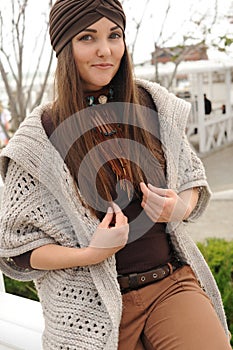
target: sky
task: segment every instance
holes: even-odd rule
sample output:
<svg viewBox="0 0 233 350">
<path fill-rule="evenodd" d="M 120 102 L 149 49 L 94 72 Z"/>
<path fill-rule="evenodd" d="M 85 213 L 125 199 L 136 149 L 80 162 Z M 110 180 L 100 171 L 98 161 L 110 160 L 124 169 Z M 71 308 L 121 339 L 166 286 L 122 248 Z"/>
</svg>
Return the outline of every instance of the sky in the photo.
<svg viewBox="0 0 233 350">
<path fill-rule="evenodd" d="M 215 3 L 218 3 L 219 24 L 216 26 L 215 35 L 224 34 L 230 30 L 228 21 L 222 19 L 229 11 L 230 6 L 233 1 L 231 0 L 170 0 L 171 8 L 163 30 L 163 37 L 167 45 L 176 45 L 182 41 L 182 35 L 189 31 L 194 31 L 198 37 L 198 30 L 192 26 L 191 15 L 195 14 L 195 19 L 199 19 L 201 15 L 205 15 L 205 23 L 210 24 L 213 18 Z M 158 41 L 159 33 L 165 16 L 165 12 L 168 4 L 168 0 L 159 1 L 157 0 L 150 0 L 145 12 L 144 9 L 147 0 L 124 0 L 124 7 L 127 18 L 126 36 L 128 46 L 132 43 L 135 37 L 135 23 L 133 19 L 139 21 L 144 12 L 143 20 L 135 48 L 134 57 L 135 63 L 139 63 L 149 59 L 154 48 L 154 43 Z M 32 55 L 35 40 L 45 19 L 48 18 L 48 0 L 28 0 L 29 6 L 28 10 L 29 18 L 27 28 L 31 28 L 27 32 L 27 45 L 28 54 Z M 6 23 L 10 20 L 9 11 L 11 0 L 0 0 L 0 10 Z M 49 54 L 50 48 L 49 39 L 45 48 Z M 169 41 L 166 38 L 171 37 Z"/>
<path fill-rule="evenodd" d="M 205 23 L 210 27 L 213 19 L 216 0 L 170 0 L 171 7 L 163 29 L 163 38 L 168 46 L 176 45 L 182 42 L 182 36 L 189 31 L 193 32 L 198 38 L 198 29 L 193 26 L 191 16 L 197 21 L 201 16 L 205 17 Z M 159 1 L 157 0 L 151 0 L 144 14 L 142 25 L 135 50 L 135 60 L 139 62 L 150 57 L 150 53 L 154 50 L 154 43 L 159 42 L 159 34 L 165 18 L 165 15 L 168 4 L 168 0 Z M 229 23 L 224 18 L 229 11 L 232 0 L 218 0 L 218 18 L 214 31 L 213 35 L 225 35 L 227 31 L 233 32 L 232 28 L 229 28 Z M 146 1 L 134 1 L 130 1 L 131 6 L 125 6 L 125 10 L 127 14 L 128 21 L 127 32 L 130 40 L 133 40 L 135 30 L 133 30 L 135 27 L 131 19 L 134 16 L 138 20 L 141 18 Z M 170 41 L 165 39 L 171 37 Z"/>
</svg>

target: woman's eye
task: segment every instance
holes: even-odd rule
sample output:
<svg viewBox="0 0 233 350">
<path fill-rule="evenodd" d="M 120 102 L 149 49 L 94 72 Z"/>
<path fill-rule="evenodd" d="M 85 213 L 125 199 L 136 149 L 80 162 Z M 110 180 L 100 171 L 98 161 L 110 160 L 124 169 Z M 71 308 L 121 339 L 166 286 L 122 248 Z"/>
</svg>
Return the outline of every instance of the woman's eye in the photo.
<svg viewBox="0 0 233 350">
<path fill-rule="evenodd" d="M 80 38 L 78 39 L 81 41 L 90 41 L 92 38 L 92 36 L 88 34 L 89 35 L 84 35 Z"/>
<path fill-rule="evenodd" d="M 121 34 L 116 32 L 117 33 L 111 33 L 110 36 L 111 39 L 118 39 L 122 37 L 122 35 Z"/>
</svg>

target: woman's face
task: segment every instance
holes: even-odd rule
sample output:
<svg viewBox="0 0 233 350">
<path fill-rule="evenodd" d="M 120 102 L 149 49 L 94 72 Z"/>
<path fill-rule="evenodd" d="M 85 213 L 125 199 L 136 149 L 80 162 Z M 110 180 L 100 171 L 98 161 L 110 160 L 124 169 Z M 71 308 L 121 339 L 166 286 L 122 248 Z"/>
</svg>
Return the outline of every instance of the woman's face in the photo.
<svg viewBox="0 0 233 350">
<path fill-rule="evenodd" d="M 72 46 L 75 63 L 83 84 L 84 91 L 97 91 L 103 87 L 108 85 L 119 69 L 120 63 L 125 50 L 125 46 L 122 29 L 113 22 L 104 17 L 78 34 L 72 39 Z"/>
</svg>

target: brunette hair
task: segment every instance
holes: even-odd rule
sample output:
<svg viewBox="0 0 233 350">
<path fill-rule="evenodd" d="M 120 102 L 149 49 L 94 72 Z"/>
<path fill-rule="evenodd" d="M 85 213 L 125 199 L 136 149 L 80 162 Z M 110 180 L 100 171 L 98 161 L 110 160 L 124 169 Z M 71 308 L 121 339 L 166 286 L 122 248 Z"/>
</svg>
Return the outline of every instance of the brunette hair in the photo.
<svg viewBox="0 0 233 350">
<path fill-rule="evenodd" d="M 59 128 L 57 148 L 61 151 L 63 147 L 65 148 L 70 141 L 70 134 L 83 129 L 82 118 L 79 118 L 77 113 L 84 110 L 91 113 L 92 108 L 86 108 L 81 80 L 77 70 L 72 50 L 72 44 L 68 43 L 59 55 L 58 58 L 55 80 L 56 84 L 57 97 L 53 105 L 53 109 L 52 118 L 55 128 L 62 124 L 65 120 L 71 116 L 78 116 L 70 119 L 65 128 Z M 126 116 L 128 105 L 138 106 L 140 104 L 137 87 L 134 81 L 133 72 L 131 61 L 127 48 L 126 47 L 118 71 L 112 80 L 110 85 L 114 87 L 114 101 L 121 102 L 126 105 L 125 112 Z M 83 133 L 71 146 L 65 156 L 65 161 L 77 185 L 78 177 L 81 163 L 90 150 L 97 146 L 90 131 Z M 154 138 L 143 128 L 143 120 L 141 117 L 141 128 L 133 126 L 136 125 L 131 118 L 140 118 L 137 112 L 128 116 L 128 121 L 123 127 L 123 137 L 134 140 L 142 144 L 154 154 L 156 147 Z M 91 167 L 88 168 L 89 175 L 97 174 L 96 181 L 96 187 L 100 196 L 105 200 L 112 201 L 112 188 L 115 184 L 112 176 L 109 176 L 109 170 L 105 166 L 98 170 L 98 160 L 94 157 L 91 161 Z M 139 162 L 135 162 L 127 161 L 127 178 L 139 192 L 139 183 L 143 181 L 147 182 L 142 169 L 138 166 Z M 85 179 L 85 186 L 88 193 L 93 186 L 93 176 L 84 175 Z M 87 201 L 86 204 L 93 213 L 97 214 L 98 210 L 92 208 Z M 84 206 L 85 204 L 85 195 L 81 197 L 77 186 L 77 191 Z M 112 104 L 108 103 L 108 107 Z M 93 198 L 97 201 L 99 199 Z"/>
</svg>

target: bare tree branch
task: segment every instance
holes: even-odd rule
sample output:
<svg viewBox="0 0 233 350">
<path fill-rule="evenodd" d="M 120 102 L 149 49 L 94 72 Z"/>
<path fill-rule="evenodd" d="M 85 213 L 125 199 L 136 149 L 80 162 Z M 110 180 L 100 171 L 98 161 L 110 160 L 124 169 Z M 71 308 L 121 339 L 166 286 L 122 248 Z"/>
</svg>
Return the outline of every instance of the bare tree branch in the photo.
<svg viewBox="0 0 233 350">
<path fill-rule="evenodd" d="M 190 9 L 190 18 L 185 21 L 187 21 L 195 26 L 197 30 L 193 30 L 189 32 L 186 32 L 183 36 L 183 42 L 178 45 L 180 49 L 178 56 L 176 49 L 174 55 L 172 51 L 169 51 L 169 54 L 173 57 L 172 61 L 174 64 L 174 69 L 170 77 L 167 87 L 169 89 L 172 85 L 172 83 L 177 73 L 178 67 L 192 48 L 189 44 L 193 42 L 199 43 L 201 45 L 206 43 L 208 35 L 210 34 L 211 29 L 217 21 L 218 15 L 218 0 L 215 0 L 214 14 L 211 18 L 211 22 L 207 24 L 207 19 L 209 15 L 208 11 L 200 13 L 194 12 Z M 159 72 L 156 52 L 158 47 L 166 49 L 166 43 L 171 40 L 175 33 L 173 33 L 169 36 L 167 38 L 163 38 L 164 27 L 167 22 L 169 12 L 171 8 L 170 0 L 169 2 L 164 16 L 164 18 L 157 40 L 155 43 L 154 61 L 155 67 L 155 80 L 159 82 Z M 167 50 L 171 50 L 168 47 Z M 181 30 L 182 33 L 182 27 Z"/>
<path fill-rule="evenodd" d="M 1 60 L 0 61 L 0 71 L 3 81 L 5 85 L 6 92 L 8 96 L 10 109 L 13 118 L 18 115 L 18 112 L 16 104 L 14 98 L 14 92 L 10 84 L 8 79 L 8 75 L 4 68 L 4 67 Z"/>
<path fill-rule="evenodd" d="M 143 1 L 143 6 L 140 18 L 139 19 L 139 20 L 133 15 L 133 17 L 131 17 L 132 22 L 134 22 L 134 36 L 130 46 L 130 51 L 132 60 L 133 62 L 135 48 L 138 38 L 139 33 L 143 22 L 146 11 L 150 2 L 150 0 L 145 0 L 147 1 Z M 126 5 L 127 2 L 130 3 L 130 0 L 121 0 L 122 5 Z M 132 15 L 133 13 L 134 14 L 133 8 L 131 11 Z"/>
<path fill-rule="evenodd" d="M 138 37 L 139 33 L 144 17 L 146 10 L 150 1 L 151 0 L 147 0 L 145 4 L 143 9 L 142 14 L 138 22 L 137 22 L 134 17 L 134 20 L 136 24 L 136 30 L 134 39 L 132 45 L 131 54 L 133 59 L 135 47 Z"/>
<path fill-rule="evenodd" d="M 158 43 L 163 36 L 164 28 L 167 21 L 168 16 L 171 9 L 171 5 L 170 0 L 169 0 L 165 13 L 165 14 L 161 27 L 157 40 Z"/>
<path fill-rule="evenodd" d="M 167 7 L 165 11 L 165 13 L 161 28 L 158 36 L 156 41 L 154 41 L 154 48 L 155 48 L 154 52 L 154 56 L 155 74 L 155 81 L 159 82 L 159 74 L 157 58 L 157 49 L 158 45 L 161 46 L 165 45 L 164 44 L 163 39 L 161 44 L 160 41 L 162 39 L 163 35 L 164 28 L 167 21 L 168 16 L 171 8 L 170 0 L 169 1 Z"/>
<path fill-rule="evenodd" d="M 43 43 L 41 47 L 40 52 L 37 59 L 37 63 L 35 68 L 34 73 L 32 77 L 30 86 L 29 87 L 26 101 L 25 105 L 27 109 L 27 107 L 31 98 L 31 94 L 33 86 L 34 86 L 35 80 L 38 74 L 39 69 L 43 55 L 45 48 L 46 38 L 49 25 L 47 22 L 47 26 L 46 29 L 44 33 Z M 52 62 L 48 64 L 48 66 L 50 69 Z M 51 55 L 50 57 L 50 61 L 52 59 Z"/>
<path fill-rule="evenodd" d="M 49 75 L 51 68 L 53 57 L 53 51 L 51 50 L 50 58 L 46 73 L 45 74 L 44 81 L 42 85 L 41 84 L 41 88 L 34 103 L 32 107 L 32 109 L 36 107 L 36 106 L 40 104 L 41 101 L 46 88 L 47 80 L 48 82 Z"/>
<path fill-rule="evenodd" d="M 9 69 L 10 67 L 10 72 L 12 75 L 12 76 L 16 83 L 18 83 L 18 76 L 17 76 L 15 71 L 11 63 L 10 55 L 7 54 L 3 47 L 2 46 L 0 51 L 3 53 L 4 57 L 5 55 L 6 61 L 7 62 Z"/>
<path fill-rule="evenodd" d="M 4 37 L 4 22 L 5 18 L 2 11 L 0 13 L 0 72 L 8 99 L 13 125 L 15 131 L 25 117 L 31 106 L 37 105 L 42 101 L 52 64 L 53 54 L 51 53 L 48 61 L 42 72 L 40 70 L 42 66 L 42 59 L 45 53 L 45 45 L 48 32 L 48 20 L 39 27 L 40 33 L 33 41 L 35 44 L 35 55 L 33 55 L 33 65 L 30 69 L 30 77 L 29 70 L 26 74 L 23 67 L 26 67 L 25 60 L 30 58 L 26 54 L 26 48 L 28 44 L 26 40 L 26 35 L 31 29 L 27 26 L 28 20 L 28 9 L 30 0 L 11 0 L 10 6 L 11 14 L 10 20 L 11 26 L 10 30 L 8 28 L 8 33 L 10 32 L 10 39 L 8 34 Z M 53 0 L 48 0 L 48 10 L 52 7 Z M 45 17 L 48 18 L 48 12 Z"/>
</svg>

